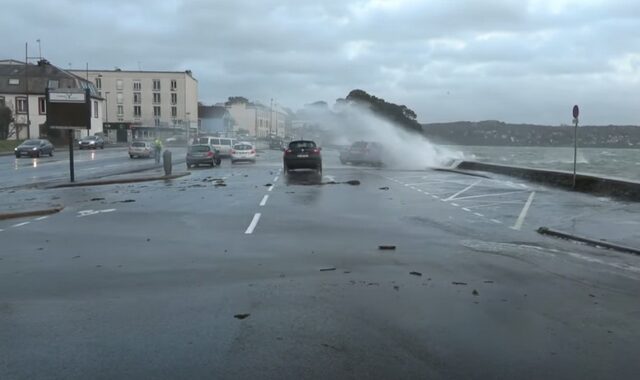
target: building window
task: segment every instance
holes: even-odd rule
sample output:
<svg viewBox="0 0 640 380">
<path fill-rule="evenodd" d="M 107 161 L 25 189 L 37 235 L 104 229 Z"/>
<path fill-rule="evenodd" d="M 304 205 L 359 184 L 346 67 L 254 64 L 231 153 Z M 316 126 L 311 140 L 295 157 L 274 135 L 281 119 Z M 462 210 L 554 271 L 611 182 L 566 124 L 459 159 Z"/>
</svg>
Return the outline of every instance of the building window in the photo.
<svg viewBox="0 0 640 380">
<path fill-rule="evenodd" d="M 59 82 L 58 80 L 54 80 L 50 79 L 48 82 L 47 87 L 50 88 L 56 89 L 59 88 Z"/>
<path fill-rule="evenodd" d="M 6 105 L 5 101 L 5 97 L 4 96 L 0 96 L 0 104 L 1 106 L 5 106 Z"/>
<path fill-rule="evenodd" d="M 95 118 L 99 118 L 99 114 L 98 101 L 95 101 L 94 99 L 93 104 L 93 117 Z"/>
<path fill-rule="evenodd" d="M 173 117 L 177 117 L 177 107 L 173 106 L 171 108 L 171 116 Z"/>
<path fill-rule="evenodd" d="M 160 119 L 156 118 L 155 121 L 155 126 L 160 126 Z"/>
<path fill-rule="evenodd" d="M 122 104 L 123 102 L 123 94 L 121 93 L 117 93 L 117 102 L 118 104 Z"/>
<path fill-rule="evenodd" d="M 121 79 L 117 79 L 116 82 L 116 89 L 119 90 L 123 90 L 123 80 Z"/>
<path fill-rule="evenodd" d="M 100 91 L 98 91 L 98 96 L 101 97 L 102 97 L 102 92 Z"/>
<path fill-rule="evenodd" d="M 11 78 L 8 80 L 8 84 L 11 85 L 19 85 L 20 81 L 18 78 Z"/>
<path fill-rule="evenodd" d="M 154 105 L 153 110 L 154 117 L 159 118 L 161 115 L 161 107 L 157 106 L 155 106 Z"/>
<path fill-rule="evenodd" d="M 40 115 L 46 114 L 46 98 L 44 97 L 38 97 L 38 110 Z"/>
<path fill-rule="evenodd" d="M 161 103 L 161 94 L 159 93 L 153 93 L 153 103 L 157 104 Z"/>
<path fill-rule="evenodd" d="M 171 93 L 171 104 L 177 104 L 177 93 Z"/>
<path fill-rule="evenodd" d="M 27 98 L 25 97 L 17 97 L 15 98 L 16 106 L 16 113 L 20 113 L 23 114 L 27 113 Z"/>
<path fill-rule="evenodd" d="M 96 88 L 100 89 L 102 88 L 101 85 L 101 77 L 100 79 L 99 77 L 95 79 L 95 82 Z"/>
<path fill-rule="evenodd" d="M 171 80 L 171 91 L 175 91 L 177 88 L 177 80 L 173 79 L 175 80 Z"/>
<path fill-rule="evenodd" d="M 155 91 L 159 91 L 161 90 L 160 81 L 159 79 L 153 79 L 153 90 Z"/>
<path fill-rule="evenodd" d="M 139 92 L 135 92 L 133 93 L 134 97 L 134 101 L 133 99 L 134 104 L 141 104 L 141 93 Z"/>
<path fill-rule="evenodd" d="M 140 80 L 134 80 L 133 85 L 133 90 L 136 91 L 141 91 L 141 84 Z"/>
<path fill-rule="evenodd" d="M 133 113 L 134 117 L 139 118 L 141 117 L 141 106 L 134 106 L 133 109 Z"/>
<path fill-rule="evenodd" d="M 124 112 L 124 110 L 123 105 L 118 105 L 117 108 L 117 115 L 119 116 L 123 116 Z"/>
</svg>

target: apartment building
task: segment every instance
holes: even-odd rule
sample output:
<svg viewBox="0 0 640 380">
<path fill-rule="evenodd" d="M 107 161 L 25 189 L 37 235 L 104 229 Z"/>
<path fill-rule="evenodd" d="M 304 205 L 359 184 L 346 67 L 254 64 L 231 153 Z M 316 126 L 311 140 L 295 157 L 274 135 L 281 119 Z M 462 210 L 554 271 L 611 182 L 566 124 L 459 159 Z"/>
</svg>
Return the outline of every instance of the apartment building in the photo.
<svg viewBox="0 0 640 380">
<path fill-rule="evenodd" d="M 246 133 L 252 136 L 260 138 L 276 135 L 281 137 L 285 137 L 285 126 L 288 115 L 280 108 L 270 107 L 257 103 L 241 101 L 243 102 L 237 102 L 218 104 L 218 105 L 226 107 L 234 121 L 233 131 L 237 133 Z"/>
<path fill-rule="evenodd" d="M 20 139 L 46 137 L 55 140 L 61 133 L 46 129 L 45 125 L 47 114 L 45 92 L 47 88 L 53 89 L 60 88 L 81 88 L 90 90 L 92 111 L 90 130 L 76 130 L 76 137 L 102 132 L 102 122 L 104 111 L 104 101 L 93 84 L 70 72 L 53 65 L 45 59 L 41 59 L 35 64 L 22 62 L 14 60 L 0 60 L 0 103 L 6 106 L 12 110 L 14 121 L 11 126 L 7 138 L 12 139 Z"/>
<path fill-rule="evenodd" d="M 109 139 L 113 141 L 117 130 L 110 128 L 115 125 L 128 125 L 131 130 L 130 136 L 134 139 L 142 138 L 165 137 L 177 134 L 185 134 L 189 125 L 189 133 L 196 133 L 198 122 L 198 83 L 190 70 L 184 71 L 131 71 L 117 69 L 113 70 L 73 70 L 72 72 L 93 82 L 99 93 L 106 101 L 106 111 L 104 115 L 105 131 Z"/>
</svg>

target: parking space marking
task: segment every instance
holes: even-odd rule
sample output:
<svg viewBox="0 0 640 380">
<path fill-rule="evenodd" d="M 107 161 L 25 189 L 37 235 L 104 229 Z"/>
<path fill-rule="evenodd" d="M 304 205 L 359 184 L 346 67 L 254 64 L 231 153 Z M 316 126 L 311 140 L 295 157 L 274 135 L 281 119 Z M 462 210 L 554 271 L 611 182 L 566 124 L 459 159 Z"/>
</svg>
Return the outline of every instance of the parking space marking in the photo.
<svg viewBox="0 0 640 380">
<path fill-rule="evenodd" d="M 438 196 L 434 194 L 435 195 L 430 195 L 433 197 L 431 198 L 438 199 L 439 199 L 439 196 Z"/>
<path fill-rule="evenodd" d="M 246 228 L 245 234 L 252 234 L 258 223 L 260 219 L 261 215 L 260 213 L 256 213 L 253 218 L 250 224 L 247 229 Z"/>
<path fill-rule="evenodd" d="M 269 197 L 269 195 L 264 195 L 264 196 L 259 205 L 260 206 L 265 206 L 267 201 Z"/>
<path fill-rule="evenodd" d="M 447 198 L 445 199 L 448 201 L 455 199 L 458 196 L 464 193 L 480 183 L 483 180 L 481 179 L 480 179 L 463 189 L 459 191 Z"/>
<path fill-rule="evenodd" d="M 34 220 L 39 221 L 49 218 L 47 217 L 49 216 L 42 216 L 40 217 L 39 217 Z"/>
<path fill-rule="evenodd" d="M 536 194 L 534 190 L 530 195 L 525 204 L 514 226 L 510 227 L 511 228 L 515 230 L 520 230 L 524 222 L 524 220 Z"/>
<path fill-rule="evenodd" d="M 30 224 L 30 222 L 26 221 L 28 222 L 24 222 L 16 224 L 11 226 L 12 227 L 14 228 L 19 227 Z"/>
<path fill-rule="evenodd" d="M 484 215 L 480 213 L 474 212 L 473 214 L 479 217 L 484 217 Z"/>
<path fill-rule="evenodd" d="M 465 207 L 464 207 L 461 209 L 467 212 L 471 212 L 471 210 Z"/>
<path fill-rule="evenodd" d="M 497 224 L 502 224 L 502 221 L 495 219 L 490 219 L 491 221 Z"/>
<path fill-rule="evenodd" d="M 451 203 L 451 205 L 455 207 L 459 207 L 459 204 L 455 203 Z M 445 200 L 446 202 L 446 199 Z"/>
<path fill-rule="evenodd" d="M 279 176 L 276 176 L 273 181 L 273 182 L 277 182 L 279 178 Z"/>
<path fill-rule="evenodd" d="M 473 209 L 487 207 L 498 205 L 509 204 L 522 204 L 522 201 L 498 201 L 494 202 L 484 202 L 481 204 L 471 206 L 467 206 L 468 208 Z"/>
<path fill-rule="evenodd" d="M 271 192 L 275 186 L 274 185 L 270 185 L 272 186 L 269 186 L 267 191 Z"/>
</svg>

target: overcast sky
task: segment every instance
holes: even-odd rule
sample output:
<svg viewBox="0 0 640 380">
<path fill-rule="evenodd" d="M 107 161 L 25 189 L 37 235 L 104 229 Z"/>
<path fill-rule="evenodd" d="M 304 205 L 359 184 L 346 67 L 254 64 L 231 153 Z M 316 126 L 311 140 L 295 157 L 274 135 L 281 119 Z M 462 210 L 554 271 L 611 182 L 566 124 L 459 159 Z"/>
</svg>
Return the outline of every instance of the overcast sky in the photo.
<svg viewBox="0 0 640 380">
<path fill-rule="evenodd" d="M 236 94 L 267 103 L 271 97 L 293 109 L 317 100 L 334 101 L 356 88 L 416 110 L 420 122 L 497 119 L 506 121 L 553 124 L 570 123 L 572 104 L 580 104 L 582 124 L 640 124 L 640 0 L 312 0 L 202 0 L 198 1 L 158 0 L 2 0 L 0 58 L 24 59 L 24 42 L 30 42 L 32 56 L 37 54 L 36 39 L 41 38 L 43 55 L 57 66 L 83 68 L 87 61 L 92 69 L 111 69 L 180 70 L 191 69 L 199 82 L 199 97 L 204 103 L 216 103 Z"/>
</svg>

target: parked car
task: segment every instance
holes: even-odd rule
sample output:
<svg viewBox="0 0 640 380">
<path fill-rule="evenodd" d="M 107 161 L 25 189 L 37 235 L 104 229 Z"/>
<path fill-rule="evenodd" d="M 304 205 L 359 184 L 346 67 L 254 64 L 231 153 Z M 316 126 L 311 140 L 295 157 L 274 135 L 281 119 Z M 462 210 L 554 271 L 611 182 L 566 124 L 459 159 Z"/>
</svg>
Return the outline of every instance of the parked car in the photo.
<svg viewBox="0 0 640 380">
<path fill-rule="evenodd" d="M 100 149 L 104 149 L 104 141 L 102 137 L 98 136 L 87 136 L 85 137 L 84 137 L 78 141 L 78 146 L 80 150 L 85 149 L 96 149 L 99 147 Z"/>
<path fill-rule="evenodd" d="M 130 158 L 140 157 L 151 158 L 155 158 L 155 151 L 153 143 L 146 141 L 135 141 L 130 144 L 128 151 Z"/>
<path fill-rule="evenodd" d="M 30 139 L 25 141 L 14 149 L 14 152 L 17 159 L 23 156 L 36 157 L 47 154 L 52 157 L 55 149 L 53 145 L 48 140 L 44 139 Z"/>
<path fill-rule="evenodd" d="M 212 146 L 216 151 L 218 151 L 221 157 L 230 157 L 231 153 L 232 146 L 235 144 L 235 140 L 231 138 L 219 137 L 210 137 L 206 136 L 197 138 L 194 144 L 204 144 Z"/>
<path fill-rule="evenodd" d="M 217 165 L 219 166 L 221 162 L 220 156 L 216 150 L 212 146 L 205 144 L 196 144 L 188 147 L 186 158 L 186 162 L 187 168 L 191 168 L 192 166 L 196 166 L 203 164 L 209 165 L 213 167 Z"/>
<path fill-rule="evenodd" d="M 237 162 L 246 161 L 256 163 L 256 156 L 257 156 L 255 147 L 251 143 L 247 142 L 239 142 L 234 145 L 231 151 L 231 163 L 234 164 Z"/>
<path fill-rule="evenodd" d="M 322 165 L 321 148 L 317 146 L 315 142 L 310 140 L 297 140 L 289 143 L 288 147 L 285 151 L 283 156 L 284 172 L 288 174 L 291 170 L 300 169 L 314 169 L 318 174 L 322 174 Z"/>
<path fill-rule="evenodd" d="M 269 142 L 269 149 L 274 150 L 283 150 L 281 149 L 285 146 L 283 141 L 279 139 L 271 139 Z"/>
<path fill-rule="evenodd" d="M 380 143 L 363 141 L 358 141 L 353 143 L 350 147 L 340 152 L 340 160 L 342 164 L 367 165 L 382 166 L 384 163 L 384 148 Z"/>
</svg>

